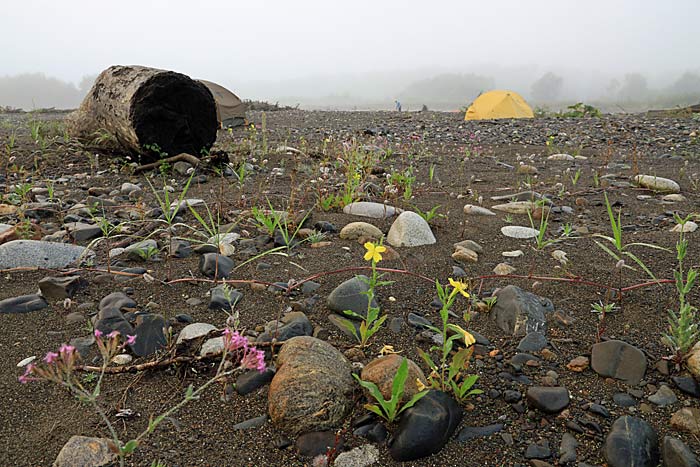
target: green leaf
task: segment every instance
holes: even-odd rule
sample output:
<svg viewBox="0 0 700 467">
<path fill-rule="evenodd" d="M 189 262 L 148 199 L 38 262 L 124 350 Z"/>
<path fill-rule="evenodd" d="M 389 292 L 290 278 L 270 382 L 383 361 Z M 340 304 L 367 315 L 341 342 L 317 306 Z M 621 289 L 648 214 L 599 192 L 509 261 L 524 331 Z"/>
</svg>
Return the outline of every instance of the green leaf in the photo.
<svg viewBox="0 0 700 467">
<path fill-rule="evenodd" d="M 433 361 L 431 357 L 424 351 L 422 349 L 418 348 L 417 350 L 422 359 L 425 361 L 427 366 L 432 370 L 437 370 L 437 366 Z"/>
<path fill-rule="evenodd" d="M 185 399 L 191 399 L 194 391 L 194 387 L 193 384 L 190 384 L 187 389 L 185 395 Z"/>
<path fill-rule="evenodd" d="M 426 395 L 427 395 L 429 391 L 425 390 L 415 394 L 414 395 L 399 411 L 397 415 L 401 413 L 407 409 L 412 407 L 413 406 L 422 398 Z"/>
<path fill-rule="evenodd" d="M 376 405 L 372 404 L 366 404 L 365 403 L 364 408 L 376 414 L 380 417 L 384 419 L 388 418 L 386 414 Z M 394 420 L 389 420 L 392 421 Z"/>
<path fill-rule="evenodd" d="M 347 329 L 357 340 L 359 343 L 361 340 L 360 336 L 358 333 L 357 329 L 350 321 L 342 320 L 341 319 L 340 323 L 343 327 Z"/>
<path fill-rule="evenodd" d="M 138 442 L 134 439 L 132 439 L 122 446 L 120 447 L 120 451 L 121 455 L 127 455 L 133 453 L 138 446 Z"/>
<path fill-rule="evenodd" d="M 599 242 L 594 240 L 594 241 L 597 245 L 611 256 L 616 260 L 619 261 L 620 257 L 614 252 L 606 246 Z M 607 237 L 603 237 L 601 238 L 605 238 Z"/>
<path fill-rule="evenodd" d="M 630 252 L 625 251 L 623 254 L 627 256 L 637 263 L 654 281 L 657 281 L 657 279 L 654 275 L 640 259 Z"/>
</svg>

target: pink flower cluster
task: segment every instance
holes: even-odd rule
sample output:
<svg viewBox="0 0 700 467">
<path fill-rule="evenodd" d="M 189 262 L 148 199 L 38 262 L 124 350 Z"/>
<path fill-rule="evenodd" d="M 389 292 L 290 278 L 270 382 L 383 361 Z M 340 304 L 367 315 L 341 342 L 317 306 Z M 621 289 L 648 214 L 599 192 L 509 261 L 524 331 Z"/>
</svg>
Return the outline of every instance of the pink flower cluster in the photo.
<svg viewBox="0 0 700 467">
<path fill-rule="evenodd" d="M 264 351 L 258 349 L 250 344 L 247 338 L 237 331 L 226 328 L 223 332 L 224 347 L 227 352 L 239 358 L 241 367 L 251 369 L 255 369 L 262 373 L 266 368 Z"/>
<path fill-rule="evenodd" d="M 70 375 L 75 365 L 78 355 L 74 346 L 64 344 L 60 347 L 58 352 L 49 351 L 43 359 L 46 365 L 39 366 L 33 363 L 26 366 L 24 374 L 18 378 L 20 383 L 25 384 L 31 381 L 46 380 L 61 382 Z"/>
</svg>

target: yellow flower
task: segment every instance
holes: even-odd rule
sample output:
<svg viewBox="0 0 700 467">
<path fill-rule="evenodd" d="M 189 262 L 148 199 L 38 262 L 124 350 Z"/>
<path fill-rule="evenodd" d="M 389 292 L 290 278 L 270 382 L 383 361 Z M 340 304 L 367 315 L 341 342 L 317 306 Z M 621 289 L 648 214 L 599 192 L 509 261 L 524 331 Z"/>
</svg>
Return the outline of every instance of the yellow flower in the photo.
<svg viewBox="0 0 700 467">
<path fill-rule="evenodd" d="M 464 296 L 465 298 L 469 298 L 470 296 L 468 292 L 467 291 L 467 284 L 463 282 L 459 281 L 455 281 L 451 278 L 449 278 L 449 283 L 454 289 L 452 293 L 454 294 L 458 292 Z"/>
<path fill-rule="evenodd" d="M 380 262 L 382 259 L 381 253 L 386 252 L 386 247 L 381 245 L 377 245 L 371 242 L 367 242 L 363 245 L 367 250 L 363 258 L 367 261 L 372 261 L 376 263 Z"/>
<path fill-rule="evenodd" d="M 470 333 L 459 326 L 458 325 L 454 325 L 454 329 L 460 333 L 462 334 L 466 347 L 468 347 L 476 343 L 474 336 Z"/>
<path fill-rule="evenodd" d="M 420 379 L 421 378 L 416 378 L 416 384 L 418 392 L 421 392 L 427 389 L 427 388 Z"/>
</svg>

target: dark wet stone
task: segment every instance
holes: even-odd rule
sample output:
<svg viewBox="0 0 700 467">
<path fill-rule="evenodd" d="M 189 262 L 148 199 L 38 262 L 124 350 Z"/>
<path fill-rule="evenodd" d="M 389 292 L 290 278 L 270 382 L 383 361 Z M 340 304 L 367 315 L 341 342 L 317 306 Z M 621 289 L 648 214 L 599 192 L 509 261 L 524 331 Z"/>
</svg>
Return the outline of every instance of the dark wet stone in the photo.
<svg viewBox="0 0 700 467">
<path fill-rule="evenodd" d="M 122 292 L 115 292 L 106 296 L 100 301 L 99 308 L 100 310 L 104 309 L 111 308 L 122 311 L 126 309 L 136 308 L 137 304 L 133 299 Z"/>
<path fill-rule="evenodd" d="M 489 346 L 491 345 L 490 340 L 485 337 L 476 331 L 470 330 L 469 331 L 475 339 L 477 345 L 478 344 L 484 346 Z"/>
<path fill-rule="evenodd" d="M 520 401 L 522 397 L 522 395 L 520 391 L 509 390 L 505 390 L 503 394 L 504 401 L 508 403 L 515 403 Z"/>
<path fill-rule="evenodd" d="M 527 400 L 530 405 L 546 413 L 557 413 L 559 412 L 569 405 L 570 400 L 568 390 L 564 387 L 540 387 L 530 387 L 527 392 Z"/>
<path fill-rule="evenodd" d="M 357 436 L 361 436 L 367 439 L 368 441 L 376 443 L 382 443 L 386 440 L 388 436 L 388 432 L 385 427 L 381 422 L 376 422 L 368 424 L 359 427 L 352 433 Z"/>
<path fill-rule="evenodd" d="M 257 417 L 252 418 L 239 423 L 232 426 L 232 429 L 237 430 L 245 430 L 262 427 L 266 423 L 268 419 L 267 415 L 262 415 Z"/>
<path fill-rule="evenodd" d="M 628 394 L 624 393 L 617 393 L 613 395 L 613 400 L 618 406 L 623 407 L 631 407 L 637 405 L 637 400 Z"/>
<path fill-rule="evenodd" d="M 342 283 L 331 292 L 327 299 L 327 304 L 330 310 L 344 315 L 344 311 L 349 310 L 363 317 L 366 317 L 368 305 L 368 297 L 363 293 L 368 291 L 368 284 L 364 281 L 369 279 L 365 276 L 357 276 Z M 373 301 L 372 306 L 377 307 L 376 301 Z"/>
<path fill-rule="evenodd" d="M 523 367 L 527 364 L 528 361 L 534 361 L 539 362 L 540 359 L 537 357 L 527 353 L 518 353 L 511 358 L 509 362 L 512 367 L 517 371 L 521 371 Z"/>
<path fill-rule="evenodd" d="M 408 323 L 412 326 L 419 329 L 429 329 L 429 327 L 433 326 L 431 322 L 427 319 L 422 316 L 412 312 L 410 312 L 407 317 Z"/>
<path fill-rule="evenodd" d="M 271 368 L 267 368 L 263 373 L 256 370 L 249 370 L 242 374 L 236 379 L 235 388 L 238 393 L 242 395 L 246 395 L 267 384 L 271 381 L 275 373 Z"/>
<path fill-rule="evenodd" d="M 594 414 L 601 416 L 605 418 L 609 418 L 610 414 L 608 410 L 603 406 L 599 404 L 590 404 L 587 410 Z"/>
<path fill-rule="evenodd" d="M 534 443 L 529 444 L 526 450 L 525 455 L 525 459 L 546 459 L 551 457 L 551 450 L 549 446 L 549 441 L 545 440 L 538 444 Z"/>
<path fill-rule="evenodd" d="M 678 398 L 670 387 L 666 385 L 662 385 L 657 391 L 656 393 L 648 397 L 649 401 L 659 406 L 666 406 L 671 405 L 678 402 Z"/>
<path fill-rule="evenodd" d="M 335 449 L 342 452 L 343 440 L 338 438 L 338 437 L 334 431 L 323 431 L 321 432 L 312 432 L 303 434 L 298 437 L 295 444 L 299 455 L 306 457 L 314 457 L 318 455 L 326 454 L 331 449 Z"/>
<path fill-rule="evenodd" d="M 393 317 L 389 322 L 389 326 L 388 326 L 391 331 L 397 334 L 399 334 L 401 331 L 402 326 L 404 322 L 403 318 L 399 317 Z"/>
<path fill-rule="evenodd" d="M 498 377 L 505 380 L 527 385 L 531 384 L 532 381 L 527 376 L 523 375 L 514 376 L 510 373 L 506 372 L 499 372 Z"/>
<path fill-rule="evenodd" d="M 199 267 L 201 272 L 207 277 L 213 279 L 223 279 L 229 276 L 234 266 L 233 260 L 225 256 L 215 253 L 205 253 L 200 258 Z"/>
<path fill-rule="evenodd" d="M 311 336 L 314 328 L 304 313 L 300 312 L 289 312 L 282 317 L 279 324 L 273 322 L 266 325 L 266 330 L 256 338 L 256 342 L 269 342 L 275 339 L 279 342 L 285 341 L 294 337 L 301 336 Z"/>
<path fill-rule="evenodd" d="M 622 416 L 614 422 L 605 442 L 604 449 L 604 455 L 610 467 L 656 467 L 660 459 L 658 437 L 652 426 L 642 419 L 630 416 Z"/>
<path fill-rule="evenodd" d="M 462 409 L 457 402 L 444 392 L 431 390 L 412 407 L 406 410 L 401 417 L 398 427 L 389 443 L 389 451 L 392 458 L 398 461 L 409 461 L 426 457 L 440 451 L 450 438 L 459 424 L 463 415 Z"/>
<path fill-rule="evenodd" d="M 692 377 L 687 377 L 675 376 L 671 378 L 671 379 L 676 387 L 686 394 L 687 394 L 696 398 L 700 398 L 700 384 Z"/>
<path fill-rule="evenodd" d="M 183 240 L 172 240 L 172 247 L 169 246 L 170 256 L 174 258 L 187 258 L 192 255 L 193 251 L 189 243 Z"/>
<path fill-rule="evenodd" d="M 229 289 L 229 296 L 227 297 L 225 292 L 224 285 L 219 285 L 212 289 L 211 292 L 210 302 L 208 308 L 214 310 L 219 309 L 230 310 L 243 298 L 243 294 L 236 289 Z"/>
<path fill-rule="evenodd" d="M 55 301 L 73 297 L 77 291 L 87 286 L 87 282 L 79 276 L 66 276 L 64 277 L 46 277 L 41 279 L 38 284 L 41 292 L 41 295 L 48 300 Z"/>
<path fill-rule="evenodd" d="M 9 298 L 0 301 L 0 314 L 6 313 L 9 314 L 24 313 L 36 311 L 48 307 L 48 304 L 44 298 L 37 294 L 32 294 Z"/>
<path fill-rule="evenodd" d="M 635 385 L 639 383 L 644 376 L 647 364 L 647 360 L 643 352 L 634 346 L 622 341 L 616 340 L 597 343 L 592 346 L 591 357 L 591 367 L 595 372 L 604 377 L 611 377 L 621 380 L 630 385 Z"/>
<path fill-rule="evenodd" d="M 89 335 L 82 337 L 78 337 L 71 339 L 69 343 L 76 348 L 76 350 L 80 355 L 84 359 L 88 357 L 90 352 L 91 347 L 96 343 L 94 335 Z"/>
<path fill-rule="evenodd" d="M 194 318 L 190 315 L 185 313 L 180 313 L 182 314 L 178 314 L 174 317 L 177 322 L 185 324 L 189 324 L 194 322 Z"/>
<path fill-rule="evenodd" d="M 166 321 L 162 315 L 148 313 L 139 315 L 136 319 L 136 325 L 134 332 L 136 336 L 136 340 L 134 344 L 130 346 L 133 352 L 138 356 L 148 356 L 165 347 L 167 343 L 167 339 L 165 335 Z"/>
<path fill-rule="evenodd" d="M 699 467 L 700 463 L 697 457 L 684 442 L 676 438 L 665 436 L 662 445 L 662 454 L 664 465 L 666 467 Z"/>
<path fill-rule="evenodd" d="M 547 339 L 542 333 L 538 332 L 530 332 L 520 341 L 517 347 L 517 350 L 523 352 L 539 352 L 547 346 Z"/>
<path fill-rule="evenodd" d="M 329 222 L 325 221 L 319 221 L 314 224 L 314 229 L 321 232 L 326 233 L 334 233 L 338 231 L 337 227 L 333 224 Z"/>
<path fill-rule="evenodd" d="M 478 427 L 464 427 L 458 434 L 457 438 L 460 442 L 464 442 L 476 438 L 489 436 L 496 433 L 500 431 L 504 428 L 504 424 L 493 424 L 488 426 Z"/>
<path fill-rule="evenodd" d="M 559 464 L 563 464 L 570 463 L 575 461 L 577 456 L 576 453 L 576 449 L 578 445 L 578 441 L 576 439 L 572 434 L 568 433 L 563 433 L 559 449 Z"/>
</svg>

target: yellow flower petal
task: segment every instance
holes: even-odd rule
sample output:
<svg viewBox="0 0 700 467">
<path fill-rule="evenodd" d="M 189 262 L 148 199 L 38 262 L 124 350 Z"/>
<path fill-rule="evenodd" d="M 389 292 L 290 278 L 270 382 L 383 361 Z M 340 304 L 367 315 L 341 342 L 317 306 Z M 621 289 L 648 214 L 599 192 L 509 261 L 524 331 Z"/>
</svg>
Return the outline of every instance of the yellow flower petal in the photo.
<svg viewBox="0 0 700 467">
<path fill-rule="evenodd" d="M 382 260 L 382 257 L 380 253 L 386 251 L 386 247 L 381 245 L 377 245 L 371 242 L 367 242 L 363 245 L 367 250 L 364 256 L 365 261 L 369 261 L 378 262 Z"/>
<path fill-rule="evenodd" d="M 427 389 L 427 388 L 420 379 L 421 378 L 416 378 L 416 384 L 418 392 L 421 392 Z"/>
<path fill-rule="evenodd" d="M 458 292 L 466 298 L 467 298 L 471 297 L 467 291 L 467 284 L 463 282 L 459 281 L 455 281 L 451 278 L 448 279 L 450 285 L 454 288 L 453 294 L 454 293 L 456 293 L 454 291 Z"/>
<path fill-rule="evenodd" d="M 459 326 L 458 325 L 454 325 L 454 329 L 455 328 L 462 334 L 466 347 L 468 347 L 476 343 L 474 336 L 470 333 Z"/>
</svg>

